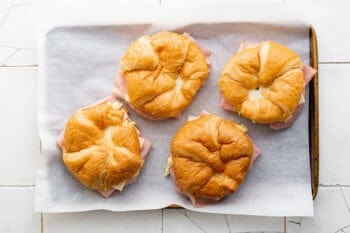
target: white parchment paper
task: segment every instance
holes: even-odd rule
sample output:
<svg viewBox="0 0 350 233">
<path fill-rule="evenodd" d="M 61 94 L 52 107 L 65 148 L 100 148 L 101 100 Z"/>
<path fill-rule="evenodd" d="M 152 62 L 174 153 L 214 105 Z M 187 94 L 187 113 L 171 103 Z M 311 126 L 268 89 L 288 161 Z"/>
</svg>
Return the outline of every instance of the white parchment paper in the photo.
<svg viewBox="0 0 350 233">
<path fill-rule="evenodd" d="M 47 32 L 39 46 L 39 64 L 40 71 L 38 105 L 39 130 L 42 146 L 40 163 L 37 174 L 35 206 L 36 211 L 47 212 L 72 212 L 102 209 L 116 211 L 146 210 L 164 208 L 173 203 L 195 211 L 215 213 L 274 216 L 313 216 L 313 206 L 311 193 L 308 133 L 308 97 L 300 115 L 291 128 L 281 131 L 275 131 L 264 125 L 257 125 L 219 107 L 220 97 L 217 84 L 221 69 L 230 56 L 237 50 L 242 40 L 254 41 L 273 40 L 286 44 L 300 55 L 304 63 L 309 63 L 309 29 L 306 25 L 290 26 L 239 22 L 239 23 L 189 24 L 185 26 L 173 26 L 148 24 L 126 25 L 57 27 Z M 153 142 L 153 148 L 136 182 L 126 187 L 123 192 L 118 192 L 108 199 L 104 199 L 97 192 L 86 189 L 70 175 L 62 163 L 60 151 L 55 142 L 57 136 L 63 129 L 67 120 L 78 108 L 92 103 L 112 93 L 114 79 L 118 69 L 119 59 L 131 42 L 142 35 L 154 33 L 164 29 L 189 33 L 206 48 L 212 51 L 210 74 L 206 83 L 179 120 L 149 121 L 137 115 L 129 107 L 131 118 L 137 123 L 143 134 Z M 262 152 L 261 156 L 256 160 L 244 183 L 234 195 L 229 196 L 217 204 L 195 209 L 187 198 L 177 193 L 170 178 L 163 175 L 169 153 L 169 141 L 176 131 L 187 119 L 187 115 L 198 115 L 203 109 L 228 119 L 234 120 L 247 126 L 249 134 Z"/>
</svg>

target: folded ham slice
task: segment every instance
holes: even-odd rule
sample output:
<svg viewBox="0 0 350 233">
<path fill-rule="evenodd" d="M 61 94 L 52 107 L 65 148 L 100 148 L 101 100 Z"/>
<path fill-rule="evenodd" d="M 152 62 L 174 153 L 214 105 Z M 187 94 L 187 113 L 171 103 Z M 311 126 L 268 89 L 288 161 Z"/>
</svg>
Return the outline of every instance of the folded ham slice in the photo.
<svg viewBox="0 0 350 233">
<path fill-rule="evenodd" d="M 301 111 L 304 104 L 305 103 L 300 103 L 300 104 L 289 119 L 285 122 L 276 122 L 269 125 L 270 128 L 276 130 L 281 130 L 290 127 L 293 123 Z M 316 73 L 317 71 L 310 66 L 306 64 L 303 64 L 303 74 L 305 85 L 304 83 L 304 88 L 307 86 L 312 79 Z M 236 111 L 235 107 L 230 104 L 224 97 L 221 93 L 220 107 L 226 110 L 231 111 Z M 259 45 L 259 43 L 243 41 L 241 43 L 237 52 L 241 51 L 246 48 L 249 47 L 255 47 Z"/>
<path fill-rule="evenodd" d="M 221 96 L 220 107 L 226 110 L 231 111 L 236 111 L 234 106 L 232 106 L 224 97 L 222 93 Z"/>
</svg>

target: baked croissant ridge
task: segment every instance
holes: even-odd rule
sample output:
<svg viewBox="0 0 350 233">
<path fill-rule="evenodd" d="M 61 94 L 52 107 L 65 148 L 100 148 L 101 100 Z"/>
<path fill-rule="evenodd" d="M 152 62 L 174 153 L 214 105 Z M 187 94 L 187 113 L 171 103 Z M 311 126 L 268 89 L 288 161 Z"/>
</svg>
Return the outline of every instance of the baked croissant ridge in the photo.
<svg viewBox="0 0 350 233">
<path fill-rule="evenodd" d="M 130 120 L 121 103 L 110 99 L 106 99 L 95 104 L 77 110 L 69 119 L 64 130 L 59 137 L 57 141 L 62 150 L 62 158 L 64 164 L 72 175 L 82 184 L 88 188 L 96 190 L 107 198 L 116 190 L 122 191 L 125 185 L 135 180 L 139 174 L 144 162 L 144 158 L 150 149 L 151 144 L 147 139 L 142 138 L 134 122 Z"/>
<path fill-rule="evenodd" d="M 157 120 L 179 117 L 181 113 L 192 101 L 196 94 L 204 83 L 209 73 L 209 63 L 208 58 L 209 52 L 201 48 L 197 42 L 186 33 L 181 35 L 173 32 L 161 32 L 150 36 L 146 35 L 139 38 L 131 44 L 121 59 L 120 64 L 120 72 L 116 77 L 114 95 L 129 103 L 132 108 L 139 114 L 148 119 Z"/>
<path fill-rule="evenodd" d="M 173 179 L 179 193 L 186 195 L 189 197 L 195 207 L 199 207 L 216 202 L 220 200 L 229 194 L 235 192 L 244 180 L 246 175 L 250 169 L 255 158 L 259 155 L 260 151 L 254 145 L 252 141 L 247 134 L 246 128 L 232 121 L 226 120 L 214 115 L 210 115 L 204 112 L 197 118 L 190 118 L 176 133 L 172 140 L 170 145 L 171 155 L 168 160 L 168 166 L 166 170 L 165 175 L 170 173 Z"/>
<path fill-rule="evenodd" d="M 303 64 L 299 56 L 284 45 L 271 41 L 264 41 L 260 43 L 242 43 L 238 52 L 230 58 L 222 70 L 219 82 L 219 88 L 222 96 L 221 107 L 228 110 L 234 111 L 242 116 L 251 120 L 256 123 L 269 124 L 272 129 L 281 129 L 289 127 L 292 124 L 304 103 L 304 91 L 305 87 L 313 77 L 317 71 L 307 65 Z"/>
</svg>

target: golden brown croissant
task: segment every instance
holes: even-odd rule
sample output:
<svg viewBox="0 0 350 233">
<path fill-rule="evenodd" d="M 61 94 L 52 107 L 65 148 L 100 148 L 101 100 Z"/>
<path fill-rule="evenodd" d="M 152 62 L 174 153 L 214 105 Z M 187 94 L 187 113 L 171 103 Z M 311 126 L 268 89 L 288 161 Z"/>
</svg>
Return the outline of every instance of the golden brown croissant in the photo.
<svg viewBox="0 0 350 233">
<path fill-rule="evenodd" d="M 314 74 L 308 76 L 308 80 L 304 77 L 305 67 L 297 54 L 285 46 L 281 44 L 271 41 L 264 41 L 258 44 L 247 46 L 243 46 L 243 49 L 231 57 L 222 70 L 219 82 L 219 87 L 222 95 L 227 106 L 231 106 L 231 110 L 238 112 L 241 115 L 257 123 L 268 124 L 279 122 L 285 122 L 292 118 L 303 98 L 304 87 Z"/>
<path fill-rule="evenodd" d="M 62 156 L 64 164 L 73 176 L 81 183 L 88 188 L 98 190 L 103 196 L 108 197 L 113 191 L 117 189 L 121 191 L 124 185 L 136 179 L 143 165 L 144 157 L 150 148 L 150 143 L 146 140 L 140 137 L 140 133 L 136 127 L 134 122 L 129 119 L 127 113 L 122 107 L 121 103 L 110 100 L 80 109 L 71 116 L 66 125 L 60 145 L 62 150 Z"/>
<path fill-rule="evenodd" d="M 208 75 L 209 69 L 209 64 L 206 55 L 197 43 L 187 34 L 182 35 L 171 32 L 162 32 L 151 36 L 143 36 L 132 43 L 123 56 L 120 62 L 120 74 L 117 75 L 115 93 L 117 96 L 125 100 L 140 114 L 147 118 L 154 119 L 163 119 L 173 117 L 177 117 L 192 101 L 197 92 L 204 83 Z"/>
<path fill-rule="evenodd" d="M 176 133 L 171 142 L 171 157 L 169 158 L 168 169 L 172 175 L 179 192 L 189 196 L 193 204 L 198 207 L 203 204 L 218 201 L 230 193 L 234 193 L 243 181 L 255 157 L 259 154 L 246 132 L 246 128 L 231 121 L 226 120 L 214 115 L 202 115 L 198 118 L 187 122 Z"/>
</svg>

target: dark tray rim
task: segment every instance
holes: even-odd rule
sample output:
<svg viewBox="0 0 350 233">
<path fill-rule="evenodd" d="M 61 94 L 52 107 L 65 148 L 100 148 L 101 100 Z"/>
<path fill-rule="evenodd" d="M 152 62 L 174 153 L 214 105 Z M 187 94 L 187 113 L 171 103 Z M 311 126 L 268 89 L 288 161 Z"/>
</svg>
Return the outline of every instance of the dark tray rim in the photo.
<svg viewBox="0 0 350 233">
<path fill-rule="evenodd" d="M 317 72 L 312 80 L 309 85 L 309 141 L 310 161 L 312 192 L 313 199 L 315 199 L 317 195 L 319 182 L 319 95 L 318 76 L 319 72 L 318 65 L 318 54 L 317 35 L 314 27 L 310 24 L 310 31 L 309 35 L 310 39 L 310 64 Z"/>
</svg>

